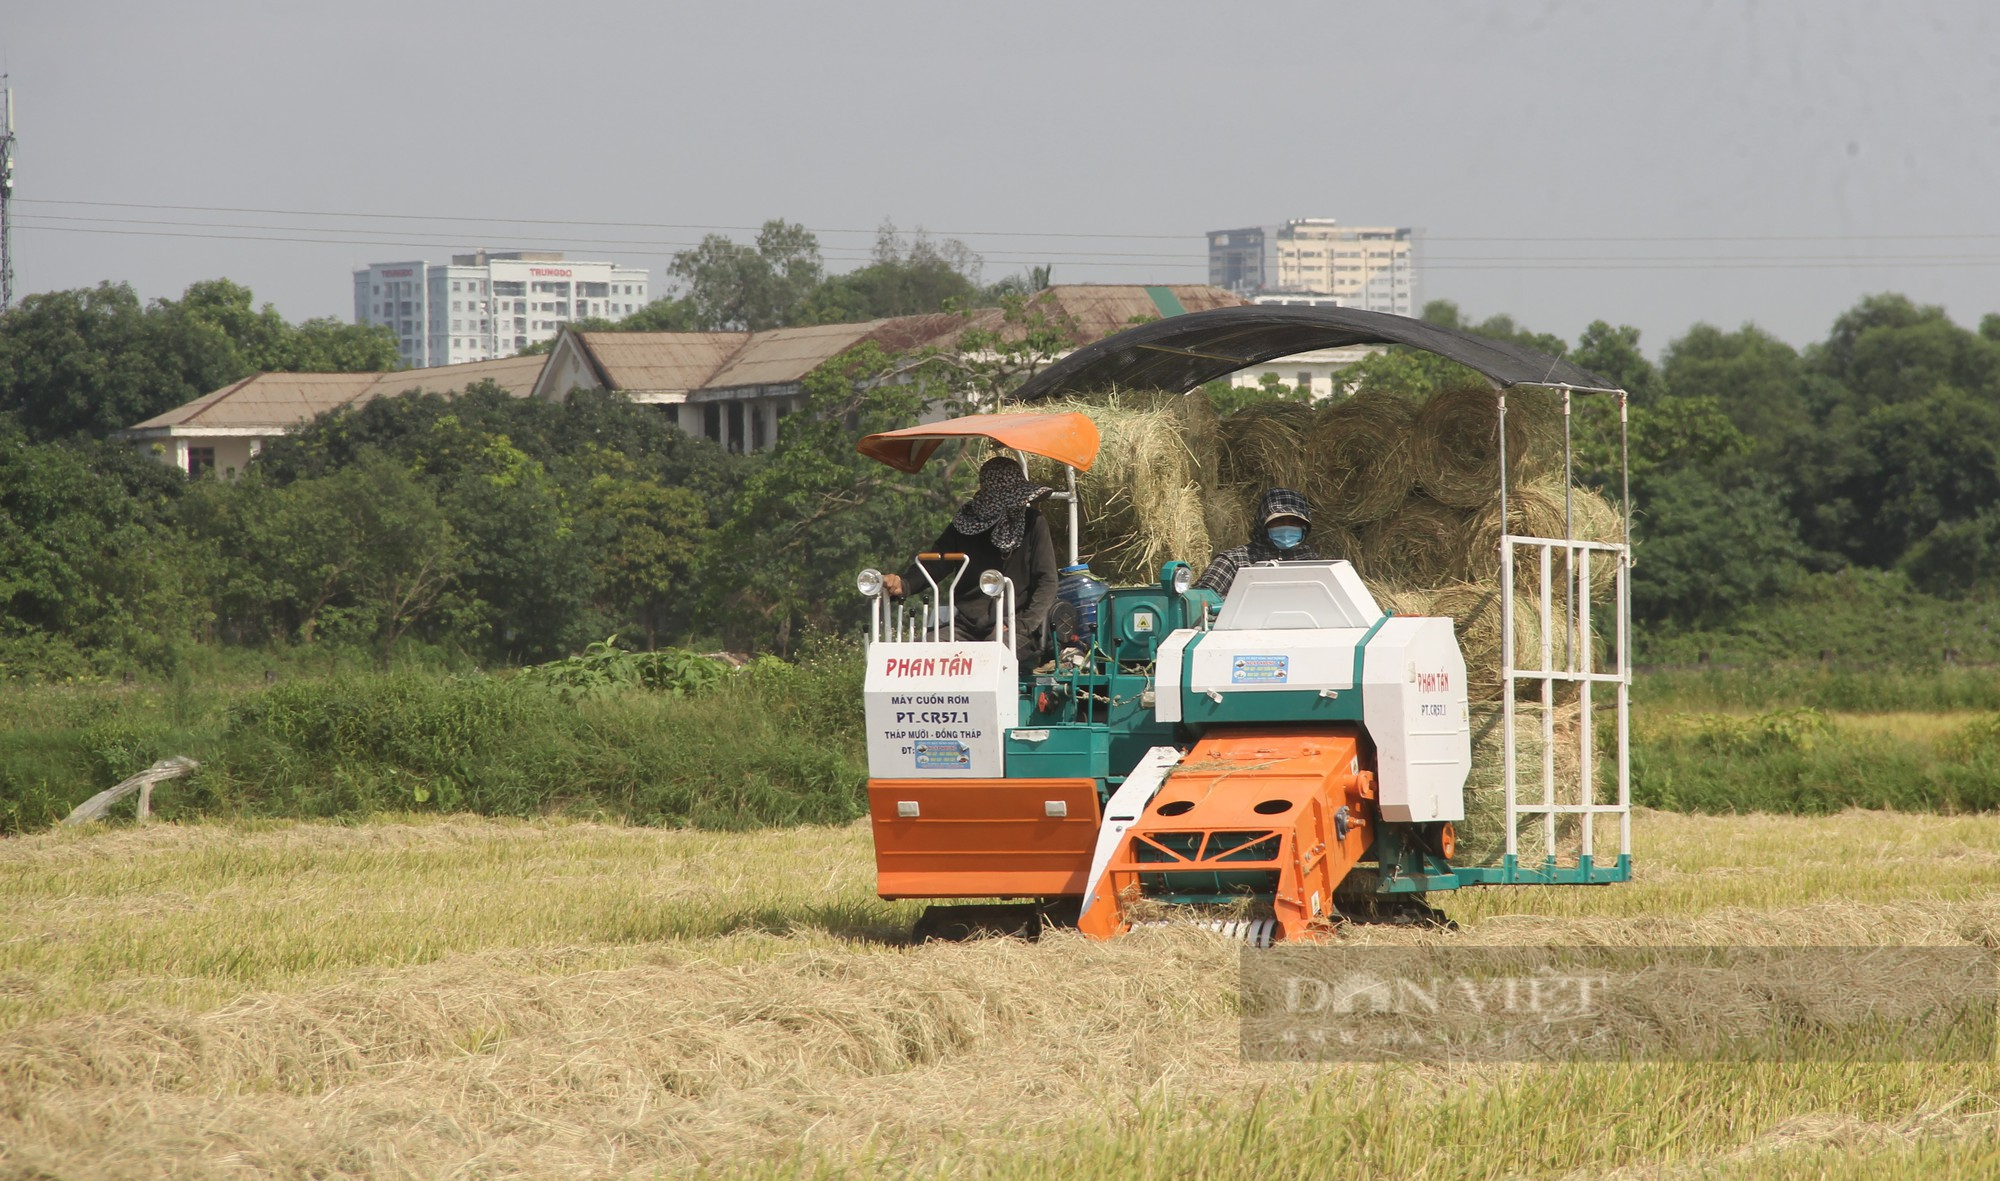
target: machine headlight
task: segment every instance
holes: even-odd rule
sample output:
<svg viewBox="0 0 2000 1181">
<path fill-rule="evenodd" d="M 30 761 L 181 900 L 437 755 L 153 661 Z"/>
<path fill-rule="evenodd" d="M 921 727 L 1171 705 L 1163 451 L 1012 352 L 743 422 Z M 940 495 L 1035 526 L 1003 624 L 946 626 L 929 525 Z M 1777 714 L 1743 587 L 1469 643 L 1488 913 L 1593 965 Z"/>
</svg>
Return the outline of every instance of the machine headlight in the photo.
<svg viewBox="0 0 2000 1181">
<path fill-rule="evenodd" d="M 863 596 L 871 598 L 877 597 L 883 591 L 884 579 L 880 571 L 873 568 L 866 568 L 857 574 L 856 583 L 857 589 Z"/>
<path fill-rule="evenodd" d="M 1194 574 L 1191 566 L 1184 564 L 1178 564 L 1173 573 L 1171 581 L 1172 590 L 1177 594 L 1185 594 L 1191 587 L 1194 581 Z"/>
<path fill-rule="evenodd" d="M 1002 595 L 1006 580 L 1004 575 L 998 569 L 989 569 L 980 574 L 978 586 L 981 592 L 988 597 L 997 599 Z"/>
</svg>

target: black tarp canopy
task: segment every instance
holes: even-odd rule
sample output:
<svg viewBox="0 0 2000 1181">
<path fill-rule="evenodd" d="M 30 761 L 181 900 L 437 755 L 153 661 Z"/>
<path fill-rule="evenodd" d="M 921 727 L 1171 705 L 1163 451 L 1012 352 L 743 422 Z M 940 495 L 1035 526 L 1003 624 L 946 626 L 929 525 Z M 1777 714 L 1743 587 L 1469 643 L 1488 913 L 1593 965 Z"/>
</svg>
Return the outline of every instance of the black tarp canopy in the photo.
<svg viewBox="0 0 2000 1181">
<path fill-rule="evenodd" d="M 1524 384 L 1565 385 L 1581 389 L 1615 390 L 1613 382 L 1537 350 L 1402 316 L 1356 309 L 1251 305 L 1215 309 L 1166 318 L 1113 335 L 1076 351 L 1027 381 L 1012 396 L 1017 401 L 1035 401 L 1058 395 L 1115 387 L 1184 392 L 1243 368 L 1304 352 L 1367 344 L 1398 344 L 1425 350 L 1476 370 L 1499 388 Z"/>
</svg>

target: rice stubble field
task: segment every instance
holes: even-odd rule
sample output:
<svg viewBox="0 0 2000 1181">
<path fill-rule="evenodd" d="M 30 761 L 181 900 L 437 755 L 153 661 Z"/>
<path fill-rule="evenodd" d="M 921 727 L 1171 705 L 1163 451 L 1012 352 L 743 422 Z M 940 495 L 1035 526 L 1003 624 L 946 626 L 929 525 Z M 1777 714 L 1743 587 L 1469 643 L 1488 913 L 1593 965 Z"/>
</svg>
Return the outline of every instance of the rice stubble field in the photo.
<svg viewBox="0 0 2000 1181">
<path fill-rule="evenodd" d="M 1991 1063 L 1842 1062 L 1315 1065 L 1243 1062 L 1237 1045 L 1237 948 L 1205 932 L 1149 930 L 1103 945 L 1072 936 L 911 946 L 904 937 L 919 908 L 876 900 L 865 826 L 706 833 L 580 823 L 389 817 L 359 825 L 248 821 L 43 833 L 0 842 L 0 1177 L 327 1177 L 764 1175 L 1593 1177 L 1598 1176 L 2000 1176 L 2000 1075 Z M 1446 900 L 1457 934 L 1366 926 L 1341 935 L 1355 944 L 2000 945 L 2000 832 L 1991 819 L 1853 811 L 1822 817 L 1638 815 L 1638 880 L 1614 888 L 1474 890 Z"/>
</svg>

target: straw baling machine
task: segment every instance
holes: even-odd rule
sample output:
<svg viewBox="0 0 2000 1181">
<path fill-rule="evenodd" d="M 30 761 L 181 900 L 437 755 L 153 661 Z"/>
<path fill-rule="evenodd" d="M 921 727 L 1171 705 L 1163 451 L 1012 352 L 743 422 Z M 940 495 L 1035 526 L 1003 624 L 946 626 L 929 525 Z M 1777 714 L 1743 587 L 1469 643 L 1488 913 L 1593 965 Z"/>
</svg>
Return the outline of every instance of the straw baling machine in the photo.
<svg viewBox="0 0 2000 1181">
<path fill-rule="evenodd" d="M 971 571 L 963 554 L 919 555 L 947 575 L 903 606 L 889 602 L 873 569 L 857 579 L 871 606 L 865 691 L 871 820 L 883 898 L 988 901 L 931 906 L 917 927 L 919 937 L 1070 924 L 1104 939 L 1143 923 L 1195 919 L 1258 945 L 1312 938 L 1342 919 L 1443 921 L 1426 896 L 1470 885 L 1596 883 L 1629 878 L 1629 810 L 1626 769 L 1625 547 L 1600 542 L 1503 537 L 1508 570 L 1521 547 L 1540 548 L 1539 610 L 1546 624 L 1562 606 L 1550 591 L 1553 554 L 1582 593 L 1581 626 L 1589 634 L 1589 550 L 1618 562 L 1616 669 L 1597 671 L 1585 642 L 1581 667 L 1558 669 L 1546 642 L 1538 665 L 1518 670 L 1510 639 L 1503 656 L 1507 853 L 1493 866 L 1454 862 L 1473 750 L 1465 665 L 1450 619 L 1385 612 L 1348 561 L 1272 563 L 1242 567 L 1226 597 L 1195 587 L 1192 567 L 1169 561 L 1152 585 L 1106 588 L 1091 614 L 1058 607 L 1054 641 L 1031 668 L 1017 667 L 1015 589 L 998 571 Z M 1536 806 L 1517 789 L 1515 681 L 1540 680 L 1546 706 L 1557 684 L 1575 684 L 1587 705 L 1592 684 L 1616 686 L 1617 800 L 1595 800 L 1588 721 L 1577 802 L 1559 803 L 1549 743 L 1541 751 L 1545 803 Z M 1064 468 L 1071 569 L 1079 569 L 1076 479 L 1097 454 L 1097 428 L 1082 414 L 978 415 L 868 436 L 861 452 L 913 473 L 945 442 L 979 438 Z M 957 637 L 947 608 L 968 578 L 997 603 L 995 636 L 978 642 Z M 1609 865 L 1594 857 L 1589 822 L 1608 812 L 1619 821 L 1619 854 Z M 1540 818 L 1550 837 L 1540 864 L 1521 861 L 1514 832 L 1528 817 Z M 1583 820 L 1583 851 L 1566 865 L 1556 857 L 1555 825 L 1560 812 Z M 1513 636 L 1513 585 L 1504 576 L 1505 635 Z"/>
</svg>

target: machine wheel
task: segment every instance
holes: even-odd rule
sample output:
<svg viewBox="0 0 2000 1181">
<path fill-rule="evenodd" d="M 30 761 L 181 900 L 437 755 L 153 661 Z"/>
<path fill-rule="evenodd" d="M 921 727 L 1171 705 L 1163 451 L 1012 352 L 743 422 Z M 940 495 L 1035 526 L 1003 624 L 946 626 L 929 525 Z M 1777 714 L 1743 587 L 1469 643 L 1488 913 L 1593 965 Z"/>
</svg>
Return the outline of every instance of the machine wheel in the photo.
<svg viewBox="0 0 2000 1181">
<path fill-rule="evenodd" d="M 1451 822 L 1445 821 L 1424 827 L 1422 838 L 1426 850 L 1448 862 L 1452 860 L 1456 852 L 1455 828 Z"/>
</svg>

